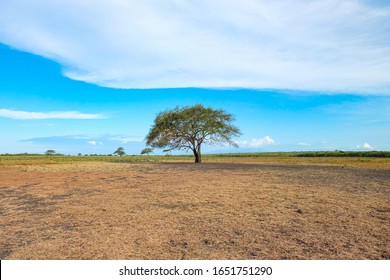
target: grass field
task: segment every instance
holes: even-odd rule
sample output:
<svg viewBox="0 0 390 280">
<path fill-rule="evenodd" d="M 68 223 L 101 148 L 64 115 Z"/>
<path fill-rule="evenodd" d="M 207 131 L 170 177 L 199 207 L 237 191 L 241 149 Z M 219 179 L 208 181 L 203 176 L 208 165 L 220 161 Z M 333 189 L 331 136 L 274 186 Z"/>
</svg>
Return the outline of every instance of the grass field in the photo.
<svg viewBox="0 0 390 280">
<path fill-rule="evenodd" d="M 127 156 L 122 158 L 106 156 L 44 156 L 36 155 L 0 156 L 0 259 L 390 259 L 390 157 L 342 156 L 299 156 L 295 154 L 253 154 L 249 155 L 204 155 L 205 164 L 195 165 L 191 156 Z"/>
<path fill-rule="evenodd" d="M 337 152 L 294 152 L 272 153 L 247 153 L 225 154 L 207 154 L 203 155 L 203 162 L 223 162 L 246 163 L 273 163 L 278 164 L 282 163 L 302 165 L 313 164 L 344 166 L 355 166 L 385 168 L 390 168 L 390 152 L 345 152 L 339 151 Z M 194 162 L 193 155 L 180 155 L 148 156 L 132 155 L 120 157 L 116 156 L 96 155 L 74 156 L 57 155 L 21 154 L 16 155 L 0 155 L 0 166 L 19 165 L 53 164 L 87 162 L 120 162 L 124 163 L 139 162 Z"/>
</svg>

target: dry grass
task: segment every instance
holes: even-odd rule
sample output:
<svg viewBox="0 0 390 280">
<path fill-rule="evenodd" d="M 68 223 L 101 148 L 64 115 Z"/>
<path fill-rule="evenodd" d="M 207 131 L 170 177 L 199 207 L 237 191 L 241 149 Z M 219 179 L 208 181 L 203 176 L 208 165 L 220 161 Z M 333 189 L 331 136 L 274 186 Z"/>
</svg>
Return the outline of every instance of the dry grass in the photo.
<svg viewBox="0 0 390 280">
<path fill-rule="evenodd" d="M 268 164 L 278 164 L 301 165 L 313 165 L 334 166 L 351 167 L 349 166 L 358 167 L 365 167 L 373 168 L 390 169 L 390 158 L 381 158 L 359 157 L 298 157 L 278 156 L 256 157 L 249 157 L 214 157 L 209 159 L 208 160 L 206 156 L 206 161 L 215 162 L 247 163 Z"/>
<path fill-rule="evenodd" d="M 381 168 L 310 165 L 273 164 L 233 163 L 208 163 L 201 165 L 186 163 L 127 163 L 82 162 L 74 163 L 0 166 L 0 259 L 390 259 L 390 168 Z"/>
</svg>

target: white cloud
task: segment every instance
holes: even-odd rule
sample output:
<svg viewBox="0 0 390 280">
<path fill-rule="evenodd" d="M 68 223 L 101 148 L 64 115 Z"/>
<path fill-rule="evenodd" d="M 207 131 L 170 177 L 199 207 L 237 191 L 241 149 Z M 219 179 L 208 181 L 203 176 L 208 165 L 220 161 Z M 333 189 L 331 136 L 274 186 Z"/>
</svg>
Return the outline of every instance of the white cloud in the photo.
<svg viewBox="0 0 390 280">
<path fill-rule="evenodd" d="M 20 111 L 4 109 L 0 109 L 0 117 L 15 119 L 22 120 L 30 120 L 53 119 L 101 119 L 105 117 L 100 114 L 86 114 L 75 111 L 71 111 L 47 112 L 48 113 L 40 112 L 32 112 Z"/>
<path fill-rule="evenodd" d="M 262 138 L 254 138 L 250 141 L 248 141 L 246 140 L 237 142 L 237 144 L 241 147 L 258 148 L 262 146 L 268 145 L 272 145 L 276 143 L 273 139 L 268 136 L 266 136 Z"/>
<path fill-rule="evenodd" d="M 103 145 L 103 142 L 92 140 L 94 141 L 87 141 L 88 144 L 93 145 Z"/>
<path fill-rule="evenodd" d="M 364 143 L 363 148 L 368 149 L 373 149 L 373 147 L 367 143 Z"/>
<path fill-rule="evenodd" d="M 367 149 L 369 150 L 374 149 L 370 144 L 366 143 L 365 142 L 362 146 L 358 145 L 356 145 L 357 150 L 358 149 L 362 148 Z"/>
<path fill-rule="evenodd" d="M 201 87 L 285 88 L 317 90 L 370 92 L 386 94 L 390 93 L 390 82 L 386 73 L 390 73 L 389 30 L 390 6 L 385 1 L 381 7 L 372 5 L 372 1 L 352 0 L 315 0 L 311 1 L 299 0 L 263 1 L 259 0 L 236 1 L 232 0 L 169 1 L 103 0 L 71 0 L 63 1 L 41 0 L 1 0 L 0 5 L 0 42 L 59 62 L 63 67 L 63 74 L 70 78 L 109 87 L 130 88 Z"/>
<path fill-rule="evenodd" d="M 83 135 L 77 135 L 73 136 L 69 136 L 69 138 L 74 139 L 89 139 L 94 138 L 93 136 Z"/>
<path fill-rule="evenodd" d="M 129 142 L 138 142 L 143 141 L 143 138 L 141 137 L 135 136 L 131 136 L 133 137 L 113 137 L 109 139 L 113 141 L 118 141 L 124 144 L 127 144 Z"/>
<path fill-rule="evenodd" d="M 304 147 L 312 146 L 310 144 L 302 142 L 300 142 L 296 144 L 300 146 L 306 146 Z"/>
</svg>

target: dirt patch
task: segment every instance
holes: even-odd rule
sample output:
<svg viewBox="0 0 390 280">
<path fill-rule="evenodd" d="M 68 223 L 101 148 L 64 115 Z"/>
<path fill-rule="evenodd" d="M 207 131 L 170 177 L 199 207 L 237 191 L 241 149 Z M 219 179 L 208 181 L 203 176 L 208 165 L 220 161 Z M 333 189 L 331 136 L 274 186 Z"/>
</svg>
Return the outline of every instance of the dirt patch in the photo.
<svg viewBox="0 0 390 280">
<path fill-rule="evenodd" d="M 187 163 L 94 163 L 18 166 L 0 168 L 0 259 L 390 259 L 390 170 L 385 168 L 378 169 L 357 167 L 274 164 L 263 164 L 209 163 L 198 165 Z"/>
</svg>

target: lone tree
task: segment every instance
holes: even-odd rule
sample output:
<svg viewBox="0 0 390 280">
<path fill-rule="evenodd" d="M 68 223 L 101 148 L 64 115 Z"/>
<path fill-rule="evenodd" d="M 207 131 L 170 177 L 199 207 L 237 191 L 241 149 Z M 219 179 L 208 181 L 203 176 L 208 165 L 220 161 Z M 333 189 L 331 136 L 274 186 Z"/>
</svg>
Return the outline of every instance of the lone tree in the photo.
<svg viewBox="0 0 390 280">
<path fill-rule="evenodd" d="M 153 149 L 149 147 L 144 148 L 141 152 L 141 155 L 145 155 L 143 154 L 150 155 L 148 154 L 153 153 Z"/>
<path fill-rule="evenodd" d="M 119 147 L 113 154 L 118 155 L 121 157 L 126 154 L 123 147 Z"/>
<path fill-rule="evenodd" d="M 47 155 L 54 155 L 56 153 L 55 150 L 49 149 L 50 150 L 46 150 L 45 153 Z"/>
<path fill-rule="evenodd" d="M 234 137 L 240 135 L 239 129 L 231 124 L 234 119 L 232 115 L 222 110 L 215 110 L 199 104 L 194 106 L 178 107 L 172 110 L 163 111 L 156 116 L 154 123 L 146 137 L 147 146 L 167 149 L 163 151 L 182 150 L 192 150 L 195 157 L 195 163 L 202 163 L 201 150 L 202 143 L 217 144 L 221 144 L 226 143 L 238 147 L 236 143 L 231 140 Z"/>
</svg>

